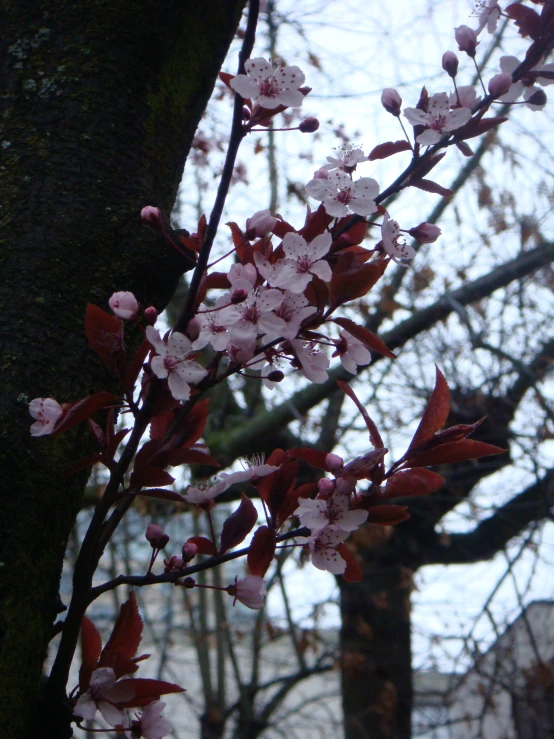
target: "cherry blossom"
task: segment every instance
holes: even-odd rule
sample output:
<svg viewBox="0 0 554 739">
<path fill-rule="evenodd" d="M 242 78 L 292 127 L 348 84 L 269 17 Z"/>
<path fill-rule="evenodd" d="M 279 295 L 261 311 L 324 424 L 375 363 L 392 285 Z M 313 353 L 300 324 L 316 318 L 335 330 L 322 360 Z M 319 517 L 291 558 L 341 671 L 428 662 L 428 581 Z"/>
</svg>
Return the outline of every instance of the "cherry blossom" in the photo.
<svg viewBox="0 0 554 739">
<path fill-rule="evenodd" d="M 290 343 L 294 351 L 294 353 L 300 365 L 300 369 L 306 378 L 317 384 L 322 384 L 329 378 L 326 371 L 330 363 L 328 358 L 323 352 L 318 351 L 314 342 L 305 343 L 300 340 L 292 340 Z"/>
<path fill-rule="evenodd" d="M 195 318 L 200 323 L 200 329 L 198 337 L 192 343 L 192 349 L 198 350 L 210 343 L 215 351 L 225 351 L 229 343 L 230 337 L 228 331 L 228 326 L 238 316 L 235 307 L 230 304 L 230 294 L 218 298 L 213 309 L 205 306 L 205 310 L 200 310 Z"/>
<path fill-rule="evenodd" d="M 367 365 L 371 360 L 371 354 L 367 348 L 356 338 L 346 331 L 340 331 L 340 339 L 336 344 L 336 350 L 332 356 L 339 356 L 343 366 L 350 374 L 357 374 L 357 366 Z"/>
<path fill-rule="evenodd" d="M 315 274 L 327 283 L 332 277 L 332 272 L 328 262 L 320 258 L 328 254 L 332 241 L 332 237 L 328 232 L 318 235 L 308 244 L 304 238 L 297 233 L 292 232 L 285 234 L 282 245 L 286 257 L 268 268 L 267 264 L 258 260 L 260 271 L 273 287 L 286 288 L 294 293 L 302 294 Z"/>
<path fill-rule="evenodd" d="M 63 410 L 59 403 L 52 398 L 36 398 L 29 403 L 29 414 L 37 421 L 31 425 L 30 431 L 32 437 L 36 437 L 53 433 L 56 423 L 63 414 Z"/>
<path fill-rule="evenodd" d="M 229 83 L 232 89 L 244 98 L 252 100 L 262 107 L 268 109 L 274 109 L 281 105 L 289 107 L 298 107 L 302 105 L 304 95 L 299 89 L 305 81 L 305 76 L 298 66 L 280 66 L 275 69 L 268 61 L 262 58 L 248 59 L 245 63 L 246 74 L 240 74 L 234 77 Z"/>
<path fill-rule="evenodd" d="M 277 466 L 266 464 L 263 455 L 254 455 L 253 457 L 241 461 L 245 469 L 230 473 L 223 472 L 218 475 L 218 480 L 211 490 L 217 489 L 217 494 L 225 491 L 234 484 L 247 481 L 253 482 L 274 472 L 280 468 Z"/>
<path fill-rule="evenodd" d="M 110 307 L 116 316 L 122 319 L 129 320 L 135 318 L 139 309 L 139 304 L 132 292 L 120 292 L 113 293 L 108 302 Z"/>
<path fill-rule="evenodd" d="M 450 110 L 448 94 L 444 93 L 436 93 L 429 99 L 428 112 L 413 108 L 404 109 L 404 115 L 412 125 L 422 125 L 427 128 L 415 139 L 420 145 L 428 146 L 437 143 L 441 139 L 445 132 L 450 132 L 466 124 L 470 119 L 472 114 L 470 109 L 465 107 Z"/>
<path fill-rule="evenodd" d="M 161 701 L 155 701 L 147 706 L 137 720 L 133 720 L 130 729 L 125 731 L 125 736 L 129 739 L 161 739 L 171 733 L 173 729 L 172 725 L 160 715 L 167 704 Z"/>
<path fill-rule="evenodd" d="M 384 250 L 390 255 L 394 262 L 403 266 L 399 259 L 412 259 L 416 253 L 414 249 L 404 241 L 400 235 L 400 228 L 397 221 L 390 219 L 388 213 L 385 213 L 383 223 L 381 227 L 382 243 Z"/>
<path fill-rule="evenodd" d="M 252 359 L 252 363 L 247 364 L 249 369 L 258 370 L 260 371 L 260 375 L 263 379 L 264 386 L 271 390 L 272 390 L 278 382 L 268 379 L 269 375 L 276 372 L 281 372 L 279 365 L 279 359 L 281 359 L 279 352 L 272 348 L 257 356 Z M 294 296 L 296 299 L 302 296 Z"/>
<path fill-rule="evenodd" d="M 479 35 L 486 26 L 489 34 L 492 34 L 496 29 L 500 14 L 500 9 L 498 6 L 498 0 L 482 0 L 477 5 L 476 10 L 480 12 L 478 26 L 476 30 L 476 34 Z"/>
<path fill-rule="evenodd" d="M 318 569 L 328 571 L 334 574 L 343 574 L 346 568 L 346 562 L 335 548 L 349 536 L 349 532 L 335 528 L 331 526 L 314 532 L 310 537 L 298 537 L 299 543 L 304 543 L 308 545 L 311 553 L 312 564 Z"/>
<path fill-rule="evenodd" d="M 191 341 L 183 334 L 178 332 L 173 332 L 166 342 L 160 336 L 159 331 L 149 325 L 146 329 L 146 337 L 158 354 L 151 359 L 152 372 L 160 379 L 168 378 L 169 389 L 174 399 L 186 401 L 190 396 L 190 383 L 195 383 L 200 381 L 207 375 L 207 371 L 195 361 L 187 359 L 192 349 Z"/>
<path fill-rule="evenodd" d="M 92 672 L 88 690 L 80 696 L 73 710 L 74 714 L 85 720 L 93 720 L 98 709 L 109 725 L 116 726 L 121 724 L 124 717 L 122 711 L 113 704 L 123 703 L 132 699 L 136 693 L 131 681 L 123 680 L 118 682 L 113 668 L 106 667 L 98 669 Z"/>
<path fill-rule="evenodd" d="M 246 237 L 250 239 L 262 237 L 271 231 L 275 226 L 278 220 L 267 210 L 262 210 L 252 214 L 254 215 L 246 220 Z"/>
<path fill-rule="evenodd" d="M 462 25 L 455 29 L 455 38 L 460 51 L 465 51 L 471 58 L 475 57 L 476 47 L 478 44 L 476 31 L 465 25 Z"/>
<path fill-rule="evenodd" d="M 356 168 L 357 164 L 368 160 L 361 148 L 356 146 L 348 146 L 335 149 L 336 155 L 327 157 L 328 164 L 323 165 L 323 168 L 329 171 L 337 169 L 347 173 L 353 172 Z"/>
<path fill-rule="evenodd" d="M 286 289 L 283 294 L 283 300 L 280 306 L 275 310 L 275 314 L 283 320 L 286 324 L 286 329 L 282 334 L 285 339 L 293 339 L 298 335 L 301 325 L 305 319 L 312 315 L 316 312 L 316 308 L 310 305 L 305 296 Z M 270 341 L 272 337 L 266 336 L 267 340 Z"/>
<path fill-rule="evenodd" d="M 251 342 L 260 334 L 282 335 L 282 331 L 286 331 L 286 323 L 272 312 L 281 304 L 283 296 L 280 290 L 262 288 L 256 293 L 251 293 L 244 302 L 236 307 L 236 317 L 228 327 L 233 342 L 239 346 Z"/>
<path fill-rule="evenodd" d="M 220 482 L 210 486 L 206 484 L 198 484 L 195 486 L 189 486 L 185 492 L 184 497 L 188 503 L 200 506 L 211 503 L 216 496 L 223 492 L 225 488 Z"/>
<path fill-rule="evenodd" d="M 477 104 L 481 100 L 481 96 L 478 96 L 475 88 L 471 85 L 466 85 L 464 86 L 458 86 L 456 91 L 449 96 L 449 105 L 451 109 L 456 109 L 469 108 L 471 111 Z"/>
<path fill-rule="evenodd" d="M 327 213 L 334 217 L 344 217 L 351 211 L 362 216 L 368 216 L 376 211 L 377 207 L 374 201 L 379 192 L 379 185 L 373 178 L 361 178 L 354 183 L 346 173 L 336 170 L 329 173 L 328 178 L 317 177 L 311 180 L 306 186 L 306 190 L 311 197 L 322 202 Z"/>
<path fill-rule="evenodd" d="M 536 65 L 528 74 L 529 76 L 527 80 L 519 80 L 513 83 L 507 93 L 497 99 L 501 102 L 514 102 L 523 94 L 524 100 L 528 101 L 539 89 L 533 82 L 543 86 L 547 86 L 554 83 L 554 63 Z M 513 73 L 520 63 L 516 56 L 504 56 L 500 58 L 500 68 L 503 73 L 513 74 Z M 536 105 L 531 102 L 526 102 L 527 107 L 535 111 L 544 108 L 544 104 Z M 548 76 L 541 76 L 540 72 L 545 72 Z"/>
<path fill-rule="evenodd" d="M 339 530 L 350 532 L 360 527 L 366 520 L 369 512 L 362 510 L 349 510 L 349 504 L 348 497 L 344 495 L 336 495 L 325 500 L 317 499 L 298 499 L 299 506 L 294 512 L 303 525 L 314 531 L 318 531 L 330 525 Z"/>
<path fill-rule="evenodd" d="M 227 590 L 230 594 L 235 596 L 234 606 L 237 600 L 249 608 L 257 610 L 263 608 L 267 590 L 261 577 L 257 576 L 248 576 L 244 578 L 235 580 L 235 584 L 228 587 Z"/>
<path fill-rule="evenodd" d="M 246 290 L 248 292 L 255 288 L 258 276 L 258 274 L 254 265 L 250 264 L 243 265 L 239 263 L 232 264 L 232 266 L 228 274 L 228 278 L 233 290 L 242 289 Z"/>
</svg>

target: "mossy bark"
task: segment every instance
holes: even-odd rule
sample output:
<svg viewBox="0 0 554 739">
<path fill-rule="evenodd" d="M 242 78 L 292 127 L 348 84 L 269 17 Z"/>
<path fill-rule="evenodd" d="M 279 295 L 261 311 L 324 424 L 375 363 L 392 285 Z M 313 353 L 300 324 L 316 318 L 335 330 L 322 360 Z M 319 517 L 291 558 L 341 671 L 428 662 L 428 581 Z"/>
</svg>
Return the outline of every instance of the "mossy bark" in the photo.
<svg viewBox="0 0 554 739">
<path fill-rule="evenodd" d="M 81 453 L 86 442 L 81 431 L 54 440 L 30 438 L 27 404 L 34 397 L 53 395 L 59 402 L 75 400 L 99 389 L 115 389 L 85 345 L 83 319 L 87 301 L 104 306 L 113 290 L 132 290 L 143 305 L 165 306 L 185 266 L 183 259 L 140 223 L 140 208 L 150 203 L 170 212 L 194 133 L 239 20 L 244 0 L 133 2 L 117 0 L 68 3 L 64 0 L 0 0 L 0 251 L 2 262 L 2 285 L 0 291 L 0 333 L 2 344 L 1 426 L 0 613 L 0 734 L 3 739 L 24 739 L 37 735 L 31 728 L 45 653 L 57 611 L 57 595 L 65 546 L 82 498 L 83 478 L 60 479 L 60 471 Z M 61 739 L 69 730 L 60 725 L 55 731 L 42 722 L 40 736 Z"/>
</svg>

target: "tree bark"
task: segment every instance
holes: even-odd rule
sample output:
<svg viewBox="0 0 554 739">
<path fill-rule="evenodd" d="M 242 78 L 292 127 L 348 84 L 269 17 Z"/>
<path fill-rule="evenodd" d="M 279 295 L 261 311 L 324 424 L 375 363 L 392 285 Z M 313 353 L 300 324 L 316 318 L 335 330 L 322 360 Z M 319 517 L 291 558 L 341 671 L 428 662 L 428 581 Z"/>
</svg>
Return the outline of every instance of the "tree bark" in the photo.
<svg viewBox="0 0 554 739">
<path fill-rule="evenodd" d="M 0 243 L 3 277 L 0 298 L 2 351 L 1 430 L 1 478 L 0 732 L 3 739 L 70 736 L 68 705 L 52 722 L 35 706 L 43 661 L 56 615 L 60 574 L 68 535 L 80 506 L 84 477 L 60 480 L 60 471 L 86 449 L 85 435 L 79 430 L 56 439 L 30 439 L 28 401 L 52 394 L 59 402 L 72 401 L 101 389 L 118 389 L 87 350 L 83 327 L 84 308 L 89 301 L 104 307 L 113 290 L 133 290 L 142 304 L 164 307 L 187 263 L 140 223 L 140 209 L 150 203 L 169 214 L 195 131 L 240 18 L 244 0 L 212 0 L 204 5 L 190 0 L 136 3 L 122 0 L 73 4 L 58 0 L 0 0 Z M 39 716 L 40 734 L 32 730 L 32 715 Z"/>
</svg>

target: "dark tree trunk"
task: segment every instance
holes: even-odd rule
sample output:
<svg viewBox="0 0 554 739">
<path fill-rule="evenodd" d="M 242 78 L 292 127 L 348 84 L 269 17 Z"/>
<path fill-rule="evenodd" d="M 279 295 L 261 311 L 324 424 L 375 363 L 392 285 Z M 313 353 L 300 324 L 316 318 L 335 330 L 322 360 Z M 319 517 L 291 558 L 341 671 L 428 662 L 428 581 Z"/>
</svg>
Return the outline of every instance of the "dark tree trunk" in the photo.
<svg viewBox="0 0 554 739">
<path fill-rule="evenodd" d="M 382 530 L 369 529 L 361 530 L 355 539 L 363 559 L 363 578 L 361 583 L 349 583 L 340 578 L 342 627 L 340 636 L 342 669 L 342 698 L 346 739 L 409 739 L 411 735 L 412 679 L 411 662 L 410 597 L 413 571 L 401 564 L 401 559 L 377 554 L 373 546 L 364 551 L 361 536 L 380 536 Z"/>
<path fill-rule="evenodd" d="M 132 290 L 143 305 L 165 306 L 185 266 L 183 260 L 140 223 L 140 207 L 153 203 L 169 213 L 194 133 L 239 20 L 244 0 L 132 2 L 125 0 L 68 3 L 63 0 L 0 0 L 0 245 L 3 277 L 0 300 L 2 354 L 1 427 L 1 473 L 0 734 L 3 739 L 18 739 L 49 734 L 44 723 L 39 734 L 30 729 L 43 662 L 57 610 L 58 587 L 65 546 L 82 498 L 83 477 L 60 480 L 58 473 L 84 450 L 81 431 L 54 440 L 30 438 L 27 404 L 33 398 L 51 394 L 59 401 L 71 401 L 100 389 L 114 389 L 94 358 L 87 353 L 83 331 L 83 315 L 88 300 L 104 307 L 113 290 Z"/>
</svg>

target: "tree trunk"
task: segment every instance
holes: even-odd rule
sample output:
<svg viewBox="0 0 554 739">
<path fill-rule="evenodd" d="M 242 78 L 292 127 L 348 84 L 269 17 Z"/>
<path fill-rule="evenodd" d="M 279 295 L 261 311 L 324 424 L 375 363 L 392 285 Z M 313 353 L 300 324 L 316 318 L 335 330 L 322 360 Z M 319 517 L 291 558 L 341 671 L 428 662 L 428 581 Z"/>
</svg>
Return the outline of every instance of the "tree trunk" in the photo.
<svg viewBox="0 0 554 739">
<path fill-rule="evenodd" d="M 400 563 L 400 559 L 378 555 L 373 548 L 363 553 L 363 577 L 360 583 L 349 583 L 340 578 L 342 627 L 340 636 L 342 668 L 342 698 L 346 739 L 409 739 L 411 735 L 412 680 L 411 663 L 410 596 L 412 581 L 412 571 Z M 376 536 L 374 527 L 366 527 L 354 539 L 360 552 L 361 536 Z"/>
<path fill-rule="evenodd" d="M 3 276 L 0 300 L 2 349 L 1 432 L 1 482 L 0 733 L 3 739 L 70 736 L 69 711 L 48 730 L 48 718 L 35 707 L 42 666 L 57 610 L 57 596 L 65 546 L 82 498 L 83 476 L 60 480 L 60 471 L 87 447 L 81 430 L 54 440 L 30 438 L 27 404 L 33 398 L 52 394 L 59 402 L 75 400 L 99 389 L 117 389 L 86 349 L 82 320 L 88 300 L 105 307 L 113 290 L 133 290 L 142 304 L 164 307 L 185 267 L 184 260 L 140 223 L 140 208 L 150 203 L 170 212 L 193 136 L 238 23 L 244 0 L 212 0 L 203 4 L 189 0 L 138 3 L 127 0 L 68 3 L 63 0 L 0 0 L 0 244 Z M 32 731 L 31 716 L 38 716 L 40 733 Z"/>
</svg>

